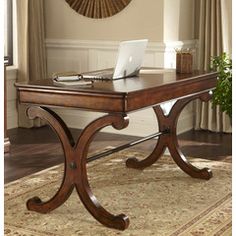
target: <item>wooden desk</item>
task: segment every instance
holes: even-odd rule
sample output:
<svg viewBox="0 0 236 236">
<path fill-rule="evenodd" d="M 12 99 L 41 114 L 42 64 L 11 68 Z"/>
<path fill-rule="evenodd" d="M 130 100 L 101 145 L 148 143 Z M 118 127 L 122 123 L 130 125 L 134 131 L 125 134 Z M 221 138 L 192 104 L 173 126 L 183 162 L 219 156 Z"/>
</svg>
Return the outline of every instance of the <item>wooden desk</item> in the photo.
<svg viewBox="0 0 236 236">
<path fill-rule="evenodd" d="M 31 105 L 27 112 L 30 119 L 38 117 L 47 121 L 59 137 L 64 151 L 65 159 L 65 168 L 63 180 L 60 188 L 53 198 L 46 202 L 42 202 L 38 196 L 28 200 L 27 205 L 28 209 L 42 213 L 46 213 L 58 207 L 68 199 L 73 189 L 76 188 L 81 200 L 88 211 L 101 223 L 108 227 L 124 230 L 129 226 L 129 219 L 125 214 L 113 215 L 101 206 L 96 198 L 93 194 L 88 182 L 86 166 L 87 162 L 101 157 L 108 153 L 109 151 L 87 159 L 88 148 L 95 134 L 104 127 L 111 125 L 117 129 L 122 129 L 128 126 L 129 120 L 127 114 L 143 108 L 153 107 L 159 124 L 159 132 L 141 140 L 141 141 L 158 136 L 157 144 L 152 153 L 147 157 L 140 161 L 134 158 L 126 160 L 127 167 L 132 168 L 143 169 L 155 163 L 164 152 L 167 146 L 172 157 L 178 166 L 186 173 L 192 177 L 209 180 L 212 176 L 211 172 L 208 168 L 199 169 L 190 164 L 179 149 L 177 138 L 176 129 L 178 118 L 183 108 L 191 101 L 198 98 L 204 101 L 208 101 L 212 95 L 209 92 L 216 86 L 217 78 L 217 72 L 201 72 L 197 71 L 191 74 L 177 74 L 174 72 L 156 72 L 156 74 L 146 72 L 137 78 L 130 78 L 113 81 L 102 81 L 96 82 L 90 87 L 85 88 L 81 87 L 57 87 L 53 85 L 52 80 L 44 80 L 26 83 L 16 83 L 19 101 Z M 61 118 L 49 108 L 54 107 L 71 107 L 93 111 L 100 111 L 108 114 L 93 121 L 85 128 L 76 142 L 74 140 L 68 128 Z M 159 104 L 172 99 L 177 99 L 168 115 L 164 114 Z M 131 143 L 114 149 L 113 151 L 117 151 L 135 144 Z"/>
</svg>

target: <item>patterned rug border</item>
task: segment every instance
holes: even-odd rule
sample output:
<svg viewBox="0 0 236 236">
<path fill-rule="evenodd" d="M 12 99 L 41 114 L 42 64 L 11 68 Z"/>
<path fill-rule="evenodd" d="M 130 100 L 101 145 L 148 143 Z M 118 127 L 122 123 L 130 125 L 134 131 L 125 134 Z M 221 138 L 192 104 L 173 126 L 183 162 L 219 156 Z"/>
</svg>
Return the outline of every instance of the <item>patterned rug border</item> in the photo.
<svg viewBox="0 0 236 236">
<path fill-rule="evenodd" d="M 225 232 L 232 227 L 232 220 L 226 225 L 224 226 L 226 227 L 221 228 L 219 231 L 214 234 L 214 236 L 221 236 L 223 232 L 224 233 Z"/>
<path fill-rule="evenodd" d="M 184 232 L 185 231 L 195 223 L 199 221 L 202 217 L 207 215 L 208 214 L 213 210 L 226 202 L 226 201 L 231 199 L 232 197 L 232 193 L 228 193 L 221 199 L 214 203 L 205 210 L 201 212 L 196 216 L 194 217 L 180 228 L 171 234 L 169 235 L 172 236 L 177 236 Z M 231 223 L 232 225 L 232 220 Z"/>
<path fill-rule="evenodd" d="M 37 236 L 41 235 L 44 236 L 45 236 L 45 231 L 42 231 L 44 232 L 34 229 L 30 228 L 32 229 L 27 229 L 19 225 L 15 224 L 15 225 L 13 224 L 5 223 L 5 225 L 12 227 L 18 230 L 18 228 L 19 228 L 25 232 L 31 233 L 32 235 L 32 231 L 35 233 L 37 233 Z M 50 236 L 58 236 L 58 234 L 55 234 L 47 231 L 46 234 Z"/>
</svg>

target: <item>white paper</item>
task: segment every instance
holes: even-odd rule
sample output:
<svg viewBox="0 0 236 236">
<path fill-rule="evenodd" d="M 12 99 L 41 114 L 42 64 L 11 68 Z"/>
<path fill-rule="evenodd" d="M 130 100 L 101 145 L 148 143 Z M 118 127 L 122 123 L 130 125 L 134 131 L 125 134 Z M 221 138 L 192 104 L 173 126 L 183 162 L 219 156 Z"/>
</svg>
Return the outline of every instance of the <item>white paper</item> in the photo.
<svg viewBox="0 0 236 236">
<path fill-rule="evenodd" d="M 58 81 L 54 79 L 53 78 L 53 83 L 58 86 L 85 86 L 92 85 L 92 81 L 91 81 L 77 80 L 79 79 L 72 81 L 73 80 L 67 81 Z"/>
<path fill-rule="evenodd" d="M 75 81 L 79 80 L 79 76 L 77 75 L 75 76 L 58 76 L 56 79 L 56 81 L 60 82 L 67 81 Z"/>
</svg>

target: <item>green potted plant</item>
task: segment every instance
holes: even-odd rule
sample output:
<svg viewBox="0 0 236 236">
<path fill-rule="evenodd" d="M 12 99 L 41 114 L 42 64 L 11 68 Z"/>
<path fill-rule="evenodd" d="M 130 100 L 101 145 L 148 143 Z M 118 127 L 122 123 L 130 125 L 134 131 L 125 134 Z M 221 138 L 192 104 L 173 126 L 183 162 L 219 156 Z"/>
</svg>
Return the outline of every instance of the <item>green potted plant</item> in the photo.
<svg viewBox="0 0 236 236">
<path fill-rule="evenodd" d="M 219 105 L 222 112 L 225 112 L 230 118 L 232 121 L 232 61 L 226 53 L 221 54 L 223 55 L 217 56 L 212 58 L 211 63 L 211 67 L 212 69 L 217 71 L 218 73 L 218 79 L 216 87 L 214 91 L 213 90 L 213 95 L 212 102 L 213 100 L 213 105 Z"/>
</svg>

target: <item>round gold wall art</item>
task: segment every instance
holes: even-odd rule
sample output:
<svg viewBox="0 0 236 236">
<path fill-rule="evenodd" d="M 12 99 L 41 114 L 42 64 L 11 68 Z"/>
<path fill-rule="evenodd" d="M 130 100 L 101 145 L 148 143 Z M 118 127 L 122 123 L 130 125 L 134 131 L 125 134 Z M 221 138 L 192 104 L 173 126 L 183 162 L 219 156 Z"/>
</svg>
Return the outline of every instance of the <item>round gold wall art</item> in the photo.
<svg viewBox="0 0 236 236">
<path fill-rule="evenodd" d="M 98 18 L 96 19 L 110 17 L 116 14 L 125 8 L 131 1 L 132 0 L 65 0 L 70 6 L 72 8 L 80 14 L 91 18 Z"/>
</svg>

